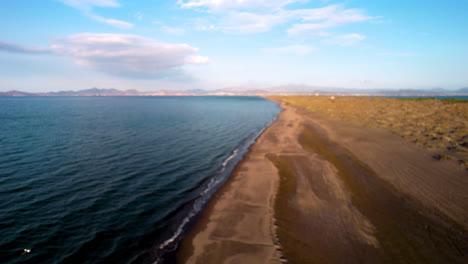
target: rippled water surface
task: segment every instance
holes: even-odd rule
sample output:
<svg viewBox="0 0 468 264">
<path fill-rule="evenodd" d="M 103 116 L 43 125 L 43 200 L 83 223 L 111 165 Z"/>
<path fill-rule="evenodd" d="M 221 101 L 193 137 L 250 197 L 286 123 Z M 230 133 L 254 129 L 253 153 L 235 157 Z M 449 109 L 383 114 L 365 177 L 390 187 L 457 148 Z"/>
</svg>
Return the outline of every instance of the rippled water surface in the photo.
<svg viewBox="0 0 468 264">
<path fill-rule="evenodd" d="M 160 259 L 164 252 L 170 252 L 187 227 L 191 218 L 229 174 L 258 134 L 273 121 L 279 111 L 276 104 L 258 97 L 74 97 L 52 98 L 27 97 L 23 98 L 0 98 L 0 263 L 151 263 Z M 31 249 L 28 255 L 22 249 Z"/>
</svg>

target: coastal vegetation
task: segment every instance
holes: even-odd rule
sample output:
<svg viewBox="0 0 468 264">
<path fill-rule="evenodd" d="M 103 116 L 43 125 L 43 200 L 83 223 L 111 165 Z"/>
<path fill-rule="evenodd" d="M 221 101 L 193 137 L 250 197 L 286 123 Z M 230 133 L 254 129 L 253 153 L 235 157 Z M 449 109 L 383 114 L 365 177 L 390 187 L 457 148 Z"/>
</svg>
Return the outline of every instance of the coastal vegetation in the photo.
<svg viewBox="0 0 468 264">
<path fill-rule="evenodd" d="M 453 160 L 468 169 L 468 100 L 460 99 L 412 98 L 355 97 L 337 97 L 333 98 L 320 96 L 285 96 L 276 98 L 284 102 L 335 118 L 360 124 L 366 127 L 374 127 L 386 129 L 410 141 L 433 151 L 435 160 Z"/>
</svg>

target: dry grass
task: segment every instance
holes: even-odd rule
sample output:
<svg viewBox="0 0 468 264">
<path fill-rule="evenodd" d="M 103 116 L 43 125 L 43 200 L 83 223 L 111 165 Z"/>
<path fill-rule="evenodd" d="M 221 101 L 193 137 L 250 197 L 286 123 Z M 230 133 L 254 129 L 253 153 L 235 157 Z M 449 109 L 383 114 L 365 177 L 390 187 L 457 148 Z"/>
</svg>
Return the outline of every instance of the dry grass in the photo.
<svg viewBox="0 0 468 264">
<path fill-rule="evenodd" d="M 337 97 L 333 98 L 318 96 L 285 96 L 275 98 L 296 106 L 302 107 L 314 112 L 322 113 L 328 116 L 348 121 L 355 122 L 368 127 L 377 127 L 387 129 L 398 135 L 426 148 L 434 150 L 436 154 L 433 158 L 455 160 L 468 169 L 468 103 L 462 100 L 456 101 L 447 101 L 435 99 L 404 99 L 373 97 Z"/>
</svg>

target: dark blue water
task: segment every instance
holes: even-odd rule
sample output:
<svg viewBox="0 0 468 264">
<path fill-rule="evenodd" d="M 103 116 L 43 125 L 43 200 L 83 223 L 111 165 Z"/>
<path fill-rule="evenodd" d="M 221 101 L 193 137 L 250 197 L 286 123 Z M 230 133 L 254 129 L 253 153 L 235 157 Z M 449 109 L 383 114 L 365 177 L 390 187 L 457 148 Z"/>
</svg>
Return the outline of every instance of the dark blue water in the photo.
<svg viewBox="0 0 468 264">
<path fill-rule="evenodd" d="M 248 147 L 264 128 L 275 119 L 280 110 L 276 104 L 258 97 L 79 97 L 45 98 L 0 98 L 0 263 L 152 263 L 171 252 L 190 224 L 190 220 L 231 172 Z M 23 249 L 30 249 L 31 253 L 24 253 Z"/>
</svg>

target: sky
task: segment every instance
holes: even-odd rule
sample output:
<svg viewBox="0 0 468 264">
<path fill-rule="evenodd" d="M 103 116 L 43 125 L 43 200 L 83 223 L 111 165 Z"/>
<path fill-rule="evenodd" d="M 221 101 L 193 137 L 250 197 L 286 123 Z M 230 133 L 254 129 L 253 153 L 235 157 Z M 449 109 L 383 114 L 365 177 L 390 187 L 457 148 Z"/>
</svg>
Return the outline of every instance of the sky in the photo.
<svg viewBox="0 0 468 264">
<path fill-rule="evenodd" d="M 219 89 L 231 87 L 260 88 L 276 86 L 299 85 L 367 89 L 430 89 L 437 88 L 456 89 L 468 86 L 468 0 L 209 0 L 1 0 L 0 8 L 0 91 L 17 90 L 32 92 L 88 89 L 92 87 L 154 91 L 158 90 Z"/>
</svg>

